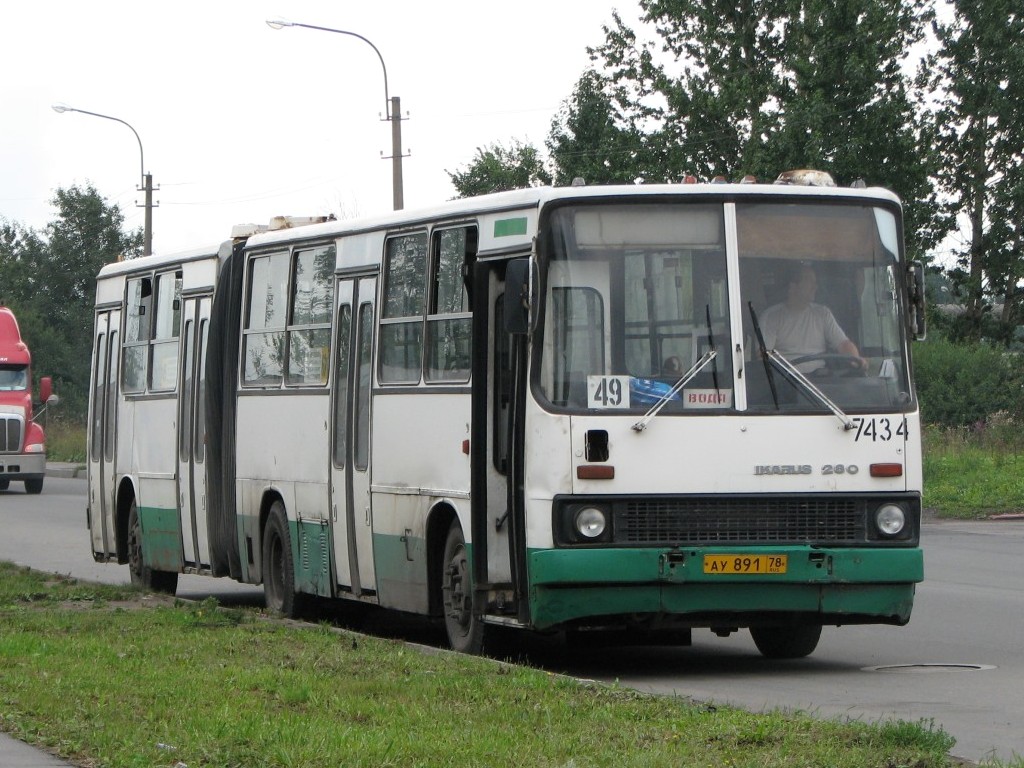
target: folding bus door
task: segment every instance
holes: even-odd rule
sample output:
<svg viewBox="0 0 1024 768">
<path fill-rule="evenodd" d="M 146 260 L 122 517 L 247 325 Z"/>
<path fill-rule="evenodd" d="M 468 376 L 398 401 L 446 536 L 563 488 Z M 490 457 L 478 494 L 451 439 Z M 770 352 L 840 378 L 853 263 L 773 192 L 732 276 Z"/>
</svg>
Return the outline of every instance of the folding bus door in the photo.
<svg viewBox="0 0 1024 768">
<path fill-rule="evenodd" d="M 336 584 L 356 596 L 377 592 L 372 543 L 372 517 L 370 487 L 370 416 L 376 276 L 342 278 L 337 287 L 335 360 L 332 418 L 331 524 Z"/>
<path fill-rule="evenodd" d="M 183 559 L 187 567 L 199 568 L 210 563 L 207 512 L 205 460 L 206 437 L 205 422 L 205 363 L 211 302 L 210 296 L 185 298 L 183 303 L 180 365 L 181 371 L 177 443 L 178 449 L 178 505 L 182 535 Z"/>
<path fill-rule="evenodd" d="M 116 557 L 116 544 L 114 524 L 116 483 L 115 468 L 117 409 L 119 398 L 118 382 L 120 309 L 98 312 L 95 322 L 88 444 L 88 480 L 90 537 L 94 554 L 100 559 Z"/>
</svg>

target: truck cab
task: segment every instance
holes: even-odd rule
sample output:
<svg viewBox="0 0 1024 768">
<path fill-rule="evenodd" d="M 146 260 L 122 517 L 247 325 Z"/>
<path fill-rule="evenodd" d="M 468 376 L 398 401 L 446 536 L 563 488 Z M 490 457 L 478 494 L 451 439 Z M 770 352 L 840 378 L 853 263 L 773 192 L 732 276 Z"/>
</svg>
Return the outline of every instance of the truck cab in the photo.
<svg viewBox="0 0 1024 768">
<path fill-rule="evenodd" d="M 26 493 L 37 494 L 42 491 L 46 461 L 44 431 L 34 420 L 34 409 L 32 397 L 31 356 L 28 346 L 22 339 L 14 313 L 8 307 L 0 307 L 0 491 L 7 491 L 12 480 L 24 482 Z M 47 376 L 40 381 L 40 403 L 45 404 L 56 400 L 52 392 L 52 382 Z"/>
</svg>

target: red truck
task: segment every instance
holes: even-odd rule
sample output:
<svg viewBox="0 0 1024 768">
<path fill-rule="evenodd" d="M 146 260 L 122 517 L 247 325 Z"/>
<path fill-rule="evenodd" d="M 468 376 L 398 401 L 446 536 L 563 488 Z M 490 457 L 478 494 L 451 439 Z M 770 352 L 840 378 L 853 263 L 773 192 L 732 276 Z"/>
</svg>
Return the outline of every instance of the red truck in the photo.
<svg viewBox="0 0 1024 768">
<path fill-rule="evenodd" d="M 15 315 L 9 308 L 0 306 L 0 491 L 8 490 L 11 480 L 24 481 L 26 493 L 37 494 L 42 491 L 46 465 L 45 442 L 43 428 L 34 421 L 34 408 L 32 397 L 31 356 L 28 347 L 22 339 Z M 52 380 L 44 376 L 40 382 L 40 405 L 56 404 L 56 397 L 52 391 Z"/>
</svg>

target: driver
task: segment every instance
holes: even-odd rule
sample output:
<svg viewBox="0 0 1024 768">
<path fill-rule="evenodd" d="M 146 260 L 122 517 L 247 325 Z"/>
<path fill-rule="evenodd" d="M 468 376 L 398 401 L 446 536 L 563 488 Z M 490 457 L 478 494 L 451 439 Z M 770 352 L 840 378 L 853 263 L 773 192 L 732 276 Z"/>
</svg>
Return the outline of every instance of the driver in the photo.
<svg viewBox="0 0 1024 768">
<path fill-rule="evenodd" d="M 802 357 L 822 355 L 831 352 L 848 355 L 852 365 L 861 370 L 868 369 L 868 361 L 861 357 L 856 345 L 847 337 L 829 309 L 825 306 L 813 302 L 817 287 L 816 275 L 810 265 L 802 264 L 788 275 L 786 301 L 768 308 L 759 319 L 766 349 L 775 349 L 792 362 Z M 803 373 L 810 373 L 825 366 L 825 362 L 819 359 L 806 361 L 795 366 Z"/>
</svg>

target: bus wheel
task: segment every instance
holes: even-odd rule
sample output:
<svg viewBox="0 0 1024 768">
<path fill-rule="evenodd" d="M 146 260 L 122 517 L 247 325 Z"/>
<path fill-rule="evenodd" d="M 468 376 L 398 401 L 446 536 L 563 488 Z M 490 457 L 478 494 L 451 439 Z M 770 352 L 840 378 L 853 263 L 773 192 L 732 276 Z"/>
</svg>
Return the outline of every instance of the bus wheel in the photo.
<svg viewBox="0 0 1024 768">
<path fill-rule="evenodd" d="M 300 601 L 295 589 L 295 574 L 287 518 L 283 503 L 279 500 L 272 504 L 264 530 L 262 552 L 263 581 L 265 597 L 265 604 L 268 610 L 293 619 L 300 613 Z"/>
<path fill-rule="evenodd" d="M 44 482 L 42 478 L 30 480 L 24 480 L 26 493 L 34 495 L 39 494 L 42 492 Z"/>
<path fill-rule="evenodd" d="M 451 648 L 457 651 L 472 654 L 480 653 L 483 646 L 484 628 L 483 621 L 473 613 L 473 597 L 472 580 L 463 533 L 458 521 L 453 521 L 448 533 L 443 553 L 442 593 L 446 632 Z"/>
<path fill-rule="evenodd" d="M 4 491 L 8 489 L 9 487 L 10 481 L 6 479 L 4 480 L 0 480 L 0 491 Z"/>
<path fill-rule="evenodd" d="M 173 595 L 176 590 L 178 579 L 178 573 L 165 571 L 154 570 L 144 564 L 142 550 L 142 536 L 137 504 L 133 498 L 129 511 L 128 524 L 128 540 L 127 544 L 129 569 L 132 584 L 151 591 Z"/>
<path fill-rule="evenodd" d="M 756 646 L 762 655 L 767 658 L 778 659 L 789 659 L 806 657 L 814 651 L 819 641 L 822 629 L 820 625 L 796 625 L 792 626 L 750 627 L 750 632 Z"/>
</svg>

